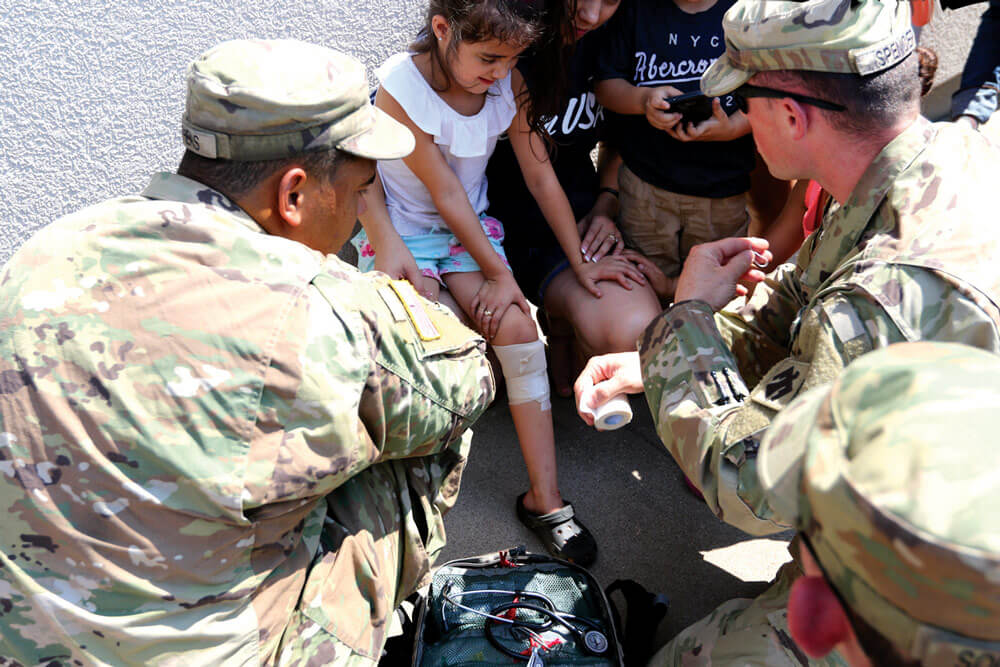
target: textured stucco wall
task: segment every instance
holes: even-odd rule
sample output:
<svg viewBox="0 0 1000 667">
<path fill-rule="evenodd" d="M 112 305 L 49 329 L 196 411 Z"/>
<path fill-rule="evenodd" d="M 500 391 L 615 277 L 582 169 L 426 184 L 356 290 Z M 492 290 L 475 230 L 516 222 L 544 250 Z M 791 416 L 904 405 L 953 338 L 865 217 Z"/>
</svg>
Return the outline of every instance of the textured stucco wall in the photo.
<svg viewBox="0 0 1000 667">
<path fill-rule="evenodd" d="M 410 41 L 420 22 L 426 0 L 303 0 L 299 2 L 211 0 L 152 0 L 117 2 L 106 0 L 37 0 L 33 3 L 0 0 L 0 263 L 36 229 L 59 216 L 112 196 L 136 192 L 144 186 L 150 172 L 174 168 L 181 153 L 178 131 L 183 104 L 183 73 L 188 61 L 219 41 L 240 37 L 294 37 L 340 47 L 359 57 L 371 68 Z M 925 34 L 924 42 L 933 45 L 942 57 L 941 81 L 954 83 L 984 4 L 940 15 Z"/>
<path fill-rule="evenodd" d="M 948 117 L 949 113 L 951 94 L 957 90 L 962 69 L 971 47 L 972 41 L 979 24 L 979 18 L 988 5 L 983 2 L 952 11 L 942 12 L 939 8 L 933 20 L 923 31 L 920 37 L 920 43 L 935 50 L 939 59 L 939 68 L 933 89 L 923 101 L 924 114 L 932 118 Z"/>
<path fill-rule="evenodd" d="M 207 48 L 226 39 L 249 37 L 294 37 L 341 48 L 362 59 L 370 69 L 410 41 L 421 23 L 426 0 L 321 0 L 236 2 L 232 0 L 71 0 L 40 0 L 32 3 L 0 0 L 0 262 L 4 262 L 33 231 L 59 216 L 107 198 L 140 191 L 153 171 L 174 169 L 182 152 L 178 127 L 183 108 L 184 74 L 187 63 Z"/>
</svg>

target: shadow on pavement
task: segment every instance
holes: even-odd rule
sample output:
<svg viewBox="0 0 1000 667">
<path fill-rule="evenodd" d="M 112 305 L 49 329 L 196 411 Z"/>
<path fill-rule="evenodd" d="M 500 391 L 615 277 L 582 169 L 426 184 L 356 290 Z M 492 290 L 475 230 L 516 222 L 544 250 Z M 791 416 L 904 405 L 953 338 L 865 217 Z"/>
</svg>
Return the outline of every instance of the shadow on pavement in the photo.
<svg viewBox="0 0 1000 667">
<path fill-rule="evenodd" d="M 671 608 L 657 635 L 660 644 L 728 599 L 758 595 L 788 553 L 783 548 L 790 535 L 775 535 L 769 543 L 756 540 L 716 518 L 702 501 L 694 497 L 685 487 L 682 474 L 656 435 L 644 396 L 632 396 L 633 422 L 618 431 L 600 433 L 585 425 L 577 416 L 572 399 L 552 398 L 561 491 L 597 538 L 601 555 L 592 571 L 603 587 L 620 578 L 635 579 L 652 592 L 668 595 Z M 545 551 L 540 541 L 518 522 L 514 511 L 516 496 L 528 488 L 527 476 L 503 393 L 474 427 L 473 445 L 457 505 L 445 519 L 448 543 L 437 563 L 525 544 L 532 551 Z M 746 582 L 706 560 L 701 552 L 736 546 L 716 554 L 712 561 L 732 563 L 727 569 L 741 572 Z"/>
</svg>

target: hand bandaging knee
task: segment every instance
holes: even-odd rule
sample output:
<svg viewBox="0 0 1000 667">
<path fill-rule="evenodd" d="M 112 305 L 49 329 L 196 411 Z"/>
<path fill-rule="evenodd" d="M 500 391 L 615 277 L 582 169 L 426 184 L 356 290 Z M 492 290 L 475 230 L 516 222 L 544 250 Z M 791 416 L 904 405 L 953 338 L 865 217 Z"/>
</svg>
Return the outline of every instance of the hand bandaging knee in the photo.
<svg viewBox="0 0 1000 667">
<path fill-rule="evenodd" d="M 533 401 L 537 401 L 543 411 L 551 409 L 549 383 L 548 379 L 544 345 L 539 339 L 533 342 L 501 346 L 494 345 L 493 349 L 499 360 L 506 381 L 509 404 L 516 405 Z"/>
</svg>

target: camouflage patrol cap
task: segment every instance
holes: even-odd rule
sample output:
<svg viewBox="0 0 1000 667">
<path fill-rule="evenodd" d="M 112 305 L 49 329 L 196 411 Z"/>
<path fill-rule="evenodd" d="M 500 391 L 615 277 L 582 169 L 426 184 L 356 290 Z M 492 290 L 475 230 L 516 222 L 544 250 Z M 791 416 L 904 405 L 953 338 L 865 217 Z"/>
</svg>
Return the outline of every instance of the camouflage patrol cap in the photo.
<svg viewBox="0 0 1000 667">
<path fill-rule="evenodd" d="M 208 158 L 244 161 L 277 159 L 335 148 L 366 158 L 393 159 L 407 156 L 414 149 L 414 137 L 408 129 L 371 104 L 364 66 L 357 59 L 332 49 L 295 40 L 234 40 L 220 44 L 201 55 L 190 65 L 187 75 L 187 102 L 182 131 L 185 148 Z"/>
<path fill-rule="evenodd" d="M 1000 356 L 971 347 L 947 343 L 902 343 L 864 356 L 849 366 L 835 383 L 806 392 L 777 416 L 759 450 L 758 473 L 772 508 L 806 537 L 831 584 L 854 611 L 889 640 L 904 656 L 927 665 L 1000 664 L 1000 449 L 997 444 L 997 408 L 1000 404 Z"/>
<path fill-rule="evenodd" d="M 739 0 L 726 12 L 723 22 L 727 50 L 704 74 L 701 80 L 702 93 L 709 96 L 719 96 L 731 92 L 748 81 L 756 72 L 777 70 L 804 70 L 865 75 L 887 69 L 899 62 L 916 48 L 916 40 L 910 21 L 909 3 L 895 0 L 809 0 L 802 2 L 779 0 Z"/>
</svg>

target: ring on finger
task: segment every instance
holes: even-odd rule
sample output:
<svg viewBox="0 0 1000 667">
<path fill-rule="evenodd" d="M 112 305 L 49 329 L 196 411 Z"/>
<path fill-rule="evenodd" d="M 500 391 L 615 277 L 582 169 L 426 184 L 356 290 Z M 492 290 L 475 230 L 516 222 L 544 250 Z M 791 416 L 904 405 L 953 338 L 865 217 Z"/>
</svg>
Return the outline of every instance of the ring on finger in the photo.
<svg viewBox="0 0 1000 667">
<path fill-rule="evenodd" d="M 486 317 L 491 317 L 493 313 L 492 312 L 492 311 L 488 309 L 484 309 L 483 311 L 483 315 Z"/>
<path fill-rule="evenodd" d="M 613 234 L 609 234 L 606 239 L 609 240 L 614 244 L 618 242 L 618 240 L 617 236 Z"/>
</svg>

